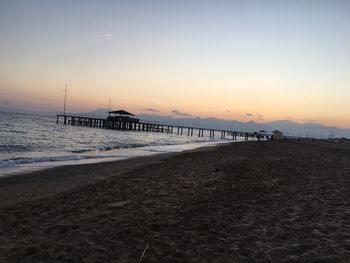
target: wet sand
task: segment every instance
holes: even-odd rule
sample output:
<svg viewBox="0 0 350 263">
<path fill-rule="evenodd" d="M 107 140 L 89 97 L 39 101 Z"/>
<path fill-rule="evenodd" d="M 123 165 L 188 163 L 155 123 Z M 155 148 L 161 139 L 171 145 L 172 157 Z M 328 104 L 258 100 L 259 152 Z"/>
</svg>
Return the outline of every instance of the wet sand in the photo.
<svg viewBox="0 0 350 263">
<path fill-rule="evenodd" d="M 349 262 L 350 256 L 350 145 L 319 142 L 282 142 L 275 141 L 236 143 L 179 154 L 156 156 L 144 159 L 57 168 L 40 172 L 26 177 L 0 180 L 0 262 L 140 262 L 188 262 Z"/>
</svg>

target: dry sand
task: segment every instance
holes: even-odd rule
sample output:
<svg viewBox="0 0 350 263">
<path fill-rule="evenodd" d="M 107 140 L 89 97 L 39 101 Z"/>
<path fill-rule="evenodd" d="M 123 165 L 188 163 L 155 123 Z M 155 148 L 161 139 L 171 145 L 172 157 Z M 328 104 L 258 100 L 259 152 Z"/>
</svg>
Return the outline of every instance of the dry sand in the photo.
<svg viewBox="0 0 350 263">
<path fill-rule="evenodd" d="M 138 262 L 143 253 L 142 262 L 350 262 L 350 146 L 341 144 L 273 141 L 239 143 L 179 154 L 128 161 L 56 168 L 20 178 L 1 180 L 0 185 L 0 262 Z"/>
</svg>

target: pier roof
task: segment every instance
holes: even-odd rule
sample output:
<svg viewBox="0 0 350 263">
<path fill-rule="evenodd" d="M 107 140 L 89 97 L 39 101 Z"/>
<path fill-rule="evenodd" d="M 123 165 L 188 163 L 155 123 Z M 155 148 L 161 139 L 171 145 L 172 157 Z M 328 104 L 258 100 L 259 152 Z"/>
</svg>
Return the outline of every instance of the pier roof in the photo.
<svg viewBox="0 0 350 263">
<path fill-rule="evenodd" d="M 271 132 L 276 135 L 281 135 L 284 133 L 278 130 L 275 130 Z"/>
<path fill-rule="evenodd" d="M 130 116 L 134 116 L 134 114 L 128 112 L 123 110 L 118 110 L 116 111 L 112 111 L 108 112 L 111 114 L 126 115 Z"/>
</svg>

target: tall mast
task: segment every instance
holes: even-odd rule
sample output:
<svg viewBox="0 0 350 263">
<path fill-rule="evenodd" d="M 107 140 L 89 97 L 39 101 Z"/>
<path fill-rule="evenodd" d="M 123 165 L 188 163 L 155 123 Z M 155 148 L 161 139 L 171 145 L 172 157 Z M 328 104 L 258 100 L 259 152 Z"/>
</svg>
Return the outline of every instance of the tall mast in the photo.
<svg viewBox="0 0 350 263">
<path fill-rule="evenodd" d="M 108 114 L 110 117 L 111 105 L 111 96 L 109 99 L 109 110 Z"/>
<path fill-rule="evenodd" d="M 64 101 L 64 115 L 66 115 L 66 105 L 67 91 L 68 91 L 67 87 L 67 83 L 66 81 L 65 91 L 64 89 L 65 94 Z"/>
</svg>

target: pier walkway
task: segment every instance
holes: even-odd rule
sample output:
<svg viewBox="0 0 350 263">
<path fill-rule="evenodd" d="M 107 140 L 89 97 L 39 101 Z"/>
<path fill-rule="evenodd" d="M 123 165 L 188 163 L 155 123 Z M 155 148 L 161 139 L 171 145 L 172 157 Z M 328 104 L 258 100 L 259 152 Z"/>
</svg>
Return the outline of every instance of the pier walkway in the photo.
<svg viewBox="0 0 350 263">
<path fill-rule="evenodd" d="M 268 135 L 263 135 L 256 133 L 246 132 L 215 129 L 177 125 L 153 123 L 142 121 L 134 121 L 131 119 L 127 121 L 110 120 L 101 118 L 86 117 L 71 115 L 57 114 L 57 124 L 61 120 L 63 120 L 63 124 L 67 125 L 80 126 L 84 126 L 108 129 L 116 130 L 131 131 L 156 132 L 162 133 L 182 135 L 204 137 L 205 134 L 209 136 L 209 138 L 216 138 L 215 135 L 222 139 L 228 139 L 237 140 L 237 137 L 244 137 L 247 142 L 251 138 L 256 138 L 259 140 L 263 138 L 268 138 Z"/>
</svg>

